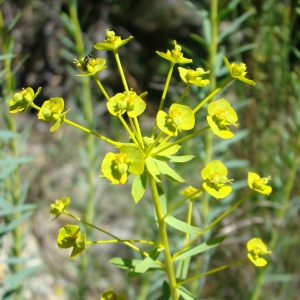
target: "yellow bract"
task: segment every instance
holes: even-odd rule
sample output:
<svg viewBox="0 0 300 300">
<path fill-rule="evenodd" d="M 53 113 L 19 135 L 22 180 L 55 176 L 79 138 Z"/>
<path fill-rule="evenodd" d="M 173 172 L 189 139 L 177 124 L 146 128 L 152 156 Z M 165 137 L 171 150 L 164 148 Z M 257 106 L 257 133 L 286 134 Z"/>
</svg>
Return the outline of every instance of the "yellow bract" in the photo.
<svg viewBox="0 0 300 300">
<path fill-rule="evenodd" d="M 256 191 L 265 195 L 269 195 L 272 191 L 272 187 L 267 185 L 268 181 L 271 180 L 271 176 L 265 177 L 267 178 L 262 178 L 257 174 L 252 172 L 248 172 L 248 184 L 250 188 Z"/>
<path fill-rule="evenodd" d="M 261 239 L 257 238 L 254 238 L 247 242 L 247 247 L 249 254 L 248 252 L 248 257 L 254 265 L 258 267 L 262 267 L 266 265 L 268 263 L 267 262 L 264 258 L 260 257 L 263 255 L 272 254 L 272 251 L 268 251 L 267 248 L 267 246 L 263 243 Z"/>
<path fill-rule="evenodd" d="M 202 170 L 201 175 L 204 181 L 203 185 L 204 189 L 210 194 L 214 197 L 218 199 L 221 198 L 228 196 L 232 189 L 230 186 L 226 185 L 226 183 L 232 183 L 233 179 L 229 179 L 227 178 L 228 172 L 227 168 L 220 161 L 216 160 L 215 160 L 211 162 Z"/>
<path fill-rule="evenodd" d="M 216 101 L 209 104 L 207 109 L 208 111 L 207 121 L 212 130 L 214 134 L 220 137 L 226 139 L 231 138 L 235 135 L 231 131 L 227 126 L 232 125 L 238 127 L 239 124 L 235 123 L 238 119 L 237 114 L 231 106 L 229 102 L 224 99 L 221 99 Z"/>
<path fill-rule="evenodd" d="M 192 111 L 188 106 L 177 104 L 172 104 L 169 110 L 169 114 L 167 114 L 163 111 L 159 111 L 157 115 L 157 124 L 160 129 L 161 130 L 165 133 L 169 135 L 176 136 L 178 135 L 178 131 L 185 130 L 190 130 L 194 127 L 195 123 L 195 119 L 194 115 Z"/>
</svg>

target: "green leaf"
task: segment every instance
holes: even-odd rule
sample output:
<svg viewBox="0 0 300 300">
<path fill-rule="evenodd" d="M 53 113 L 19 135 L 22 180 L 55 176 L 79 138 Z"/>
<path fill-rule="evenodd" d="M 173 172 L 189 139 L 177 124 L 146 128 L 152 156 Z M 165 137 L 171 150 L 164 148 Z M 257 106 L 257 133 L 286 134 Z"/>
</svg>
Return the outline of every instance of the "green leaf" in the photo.
<svg viewBox="0 0 300 300">
<path fill-rule="evenodd" d="M 168 160 L 173 162 L 176 163 L 183 163 L 191 160 L 196 156 L 190 155 L 185 155 L 183 156 L 167 156 Z"/>
<path fill-rule="evenodd" d="M 16 56 L 15 54 L 3 54 L 5 55 L 0 55 L 0 61 L 3 60 L 7 59 L 8 58 L 12 58 Z"/>
<path fill-rule="evenodd" d="M 13 205 L 8 201 L 1 197 L 0 198 L 0 207 L 6 209 L 12 209 L 13 207 Z"/>
<path fill-rule="evenodd" d="M 275 282 L 279 283 L 280 282 L 293 282 L 295 279 L 295 275 L 293 274 L 268 274 L 266 277 L 265 281 L 266 283 Z"/>
<path fill-rule="evenodd" d="M 147 173 L 145 172 L 141 175 L 136 175 L 134 178 L 132 186 L 132 190 L 131 192 L 135 203 L 138 203 L 141 199 L 143 196 L 145 192 L 147 181 Z"/>
<path fill-rule="evenodd" d="M 170 289 L 169 284 L 165 281 L 163 281 L 163 299 L 166 300 L 172 300 L 171 297 Z"/>
<path fill-rule="evenodd" d="M 190 35 L 191 38 L 200 44 L 204 45 L 206 48 L 208 45 L 207 43 L 200 35 L 192 33 Z"/>
<path fill-rule="evenodd" d="M 185 182 L 185 180 L 179 175 L 165 162 L 157 159 L 153 159 L 155 162 L 160 172 L 169 178 L 175 180 L 173 181 L 181 182 Z"/>
<path fill-rule="evenodd" d="M 34 213 L 31 211 L 29 212 L 27 212 L 22 215 L 17 219 L 15 219 L 11 222 L 5 227 L 0 229 L 0 236 L 4 234 L 5 233 L 9 232 L 13 230 L 20 224 L 32 215 Z"/>
<path fill-rule="evenodd" d="M 188 258 L 181 260 L 180 261 L 177 268 L 176 273 L 176 278 L 181 278 L 181 280 L 185 280 L 187 276 L 189 270 L 190 262 L 191 257 L 188 257 Z"/>
<path fill-rule="evenodd" d="M 218 43 L 220 43 L 226 36 L 231 34 L 238 29 L 239 25 L 241 24 L 248 18 L 253 14 L 256 12 L 253 9 L 246 12 L 232 22 L 228 27 L 221 31 L 218 39 Z"/>
<path fill-rule="evenodd" d="M 157 182 L 161 182 L 161 181 L 157 176 L 161 175 L 160 174 L 159 170 L 157 166 L 154 158 L 150 157 L 148 157 L 147 159 L 146 157 L 146 161 L 145 159 L 147 169 L 149 172 L 154 178 Z"/>
<path fill-rule="evenodd" d="M 27 163 L 32 161 L 36 158 L 32 157 L 16 157 L 14 158 L 9 158 L 1 159 L 0 162 L 0 166 L 11 165 L 13 165 L 18 166 L 16 165 Z"/>
<path fill-rule="evenodd" d="M 178 287 L 177 289 L 182 297 L 186 300 L 196 300 L 196 298 L 192 295 L 193 294 L 184 287 L 182 286 Z"/>
<path fill-rule="evenodd" d="M 175 260 L 177 260 L 189 257 L 197 254 L 202 253 L 208 250 L 217 246 L 222 242 L 224 241 L 226 237 L 219 237 L 217 238 L 203 243 L 187 250 L 180 254 Z"/>
<path fill-rule="evenodd" d="M 112 259 L 109 261 L 111 263 L 117 267 L 123 269 L 131 270 L 132 269 L 139 265 L 143 260 L 133 259 L 121 258 L 117 257 Z M 153 270 L 157 270 L 161 269 L 161 267 L 155 263 L 154 263 L 150 269 L 149 267 L 149 271 Z"/>
<path fill-rule="evenodd" d="M 20 136 L 17 132 L 6 130 L 0 130 L 0 140 L 5 140 L 13 138 L 18 138 Z"/>
<path fill-rule="evenodd" d="M 5 264 L 13 264 L 22 263 L 26 262 L 30 260 L 37 259 L 34 257 L 12 257 L 2 260 L 0 260 L 0 263 Z"/>
<path fill-rule="evenodd" d="M 13 214 L 17 212 L 25 211 L 28 210 L 32 210 L 36 208 L 36 205 L 34 204 L 24 204 L 26 205 L 13 206 L 6 209 L 0 211 L 0 216 L 5 216 Z"/>
<path fill-rule="evenodd" d="M 155 248 L 150 254 L 150 255 L 143 260 L 128 273 L 128 277 L 130 278 L 138 276 L 144 273 L 149 270 L 149 269 L 155 265 L 157 265 L 155 262 L 155 261 L 158 257 L 160 253 L 159 249 Z"/>
<path fill-rule="evenodd" d="M 176 144 L 172 146 L 167 149 L 161 151 L 159 150 L 163 149 L 172 144 L 173 143 L 168 142 L 159 145 L 154 148 L 153 153 L 155 153 L 160 152 L 156 155 L 163 156 L 169 156 L 174 154 L 178 152 L 181 147 L 182 146 L 176 145 Z"/>
<path fill-rule="evenodd" d="M 200 228 L 190 225 L 185 222 L 179 220 L 172 216 L 168 216 L 165 218 L 165 222 L 170 226 L 180 231 L 190 234 L 199 234 L 203 233 L 203 230 Z"/>
</svg>

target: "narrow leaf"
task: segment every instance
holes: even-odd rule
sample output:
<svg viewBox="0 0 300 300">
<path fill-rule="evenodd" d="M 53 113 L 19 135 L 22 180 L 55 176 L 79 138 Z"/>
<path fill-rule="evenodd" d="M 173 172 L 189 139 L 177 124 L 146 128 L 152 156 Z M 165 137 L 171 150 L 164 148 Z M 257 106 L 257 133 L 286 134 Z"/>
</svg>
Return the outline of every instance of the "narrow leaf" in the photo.
<svg viewBox="0 0 300 300">
<path fill-rule="evenodd" d="M 16 132 L 7 130 L 0 130 L 0 140 L 5 140 L 13 138 L 18 138 L 19 136 L 20 135 Z"/>
<path fill-rule="evenodd" d="M 154 159 L 151 157 L 149 157 L 145 160 L 147 169 L 149 172 L 154 178 L 157 182 L 161 182 L 159 178 L 157 176 L 161 175 L 160 174 L 159 170 Z"/>
<path fill-rule="evenodd" d="M 184 222 L 179 220 L 172 216 L 167 216 L 165 220 L 168 225 L 180 231 L 190 234 L 199 234 L 203 233 L 203 231 L 202 229 L 188 224 Z"/>
<path fill-rule="evenodd" d="M 196 246 L 192 248 L 185 251 L 177 257 L 176 258 L 175 260 L 181 259 L 192 256 L 197 254 L 202 253 L 208 250 L 217 246 L 222 242 L 224 241 L 226 237 L 219 237 L 215 239 L 214 239 Z"/>
<path fill-rule="evenodd" d="M 165 281 L 163 281 L 163 299 L 166 300 L 171 300 L 171 296 L 169 284 Z"/>
<path fill-rule="evenodd" d="M 36 208 L 36 205 L 32 204 L 24 204 L 26 205 L 14 206 L 10 207 L 6 209 L 0 211 L 0 216 L 5 216 L 10 215 L 15 213 L 24 211 L 28 210 L 32 210 Z"/>
<path fill-rule="evenodd" d="M 0 229 L 0 235 L 4 235 L 2 234 L 9 232 L 13 230 L 20 224 L 32 215 L 33 212 L 31 211 L 29 212 L 27 212 L 22 215 L 17 219 L 16 219 L 11 222 L 5 227 Z"/>
<path fill-rule="evenodd" d="M 132 187 L 132 191 L 131 192 L 135 203 L 138 203 L 141 199 L 143 196 L 145 192 L 147 181 L 147 173 L 145 172 L 141 175 L 136 175 L 133 181 Z"/>
<path fill-rule="evenodd" d="M 164 156 L 167 156 L 172 155 L 178 152 L 181 147 L 181 146 L 175 144 L 175 145 L 172 146 L 165 150 L 163 150 L 156 155 Z M 173 144 L 168 142 L 159 145 L 154 148 L 153 153 L 157 153 L 158 151 L 167 147 L 167 146 Z"/>
<path fill-rule="evenodd" d="M 172 169 L 166 162 L 156 159 L 154 159 L 158 168 L 160 172 L 169 178 L 175 180 L 173 181 L 181 182 L 185 182 L 185 180 Z"/>
<path fill-rule="evenodd" d="M 173 162 L 176 163 L 183 163 L 191 160 L 196 156 L 190 155 L 186 155 L 184 156 L 167 156 L 168 160 Z"/>
<path fill-rule="evenodd" d="M 178 287 L 177 289 L 182 297 L 186 300 L 196 300 L 196 298 L 192 295 L 193 294 L 184 287 L 182 286 Z"/>
<path fill-rule="evenodd" d="M 130 270 L 139 265 L 143 260 L 133 259 L 121 258 L 118 257 L 111 259 L 109 262 L 119 268 L 124 269 Z M 155 263 L 148 269 L 150 270 L 157 270 L 161 269 L 161 267 Z"/>
<path fill-rule="evenodd" d="M 150 269 L 153 265 L 157 265 L 155 262 L 155 261 L 158 257 L 160 253 L 156 247 L 150 254 L 150 255 L 143 260 L 128 273 L 128 277 L 130 278 L 138 276 L 144 273 Z"/>
</svg>

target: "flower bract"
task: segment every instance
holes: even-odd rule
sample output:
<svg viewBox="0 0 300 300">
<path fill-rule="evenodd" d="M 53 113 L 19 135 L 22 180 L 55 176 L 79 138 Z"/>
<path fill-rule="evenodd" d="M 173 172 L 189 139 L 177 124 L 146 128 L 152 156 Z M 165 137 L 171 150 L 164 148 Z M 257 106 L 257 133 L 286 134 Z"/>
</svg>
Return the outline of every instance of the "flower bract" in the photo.
<svg viewBox="0 0 300 300">
<path fill-rule="evenodd" d="M 201 175 L 204 181 L 203 185 L 204 189 L 211 195 L 217 199 L 222 198 L 228 196 L 232 189 L 230 186 L 226 185 L 226 183 L 232 183 L 233 179 L 229 179 L 227 178 L 228 172 L 227 168 L 220 161 L 216 160 L 215 160 L 211 162 L 202 170 Z"/>
<path fill-rule="evenodd" d="M 212 130 L 214 134 L 220 137 L 225 139 L 234 137 L 234 135 L 231 131 L 227 126 L 232 125 L 238 127 L 239 124 L 236 123 L 238 116 L 234 110 L 231 106 L 229 102 L 224 99 L 221 99 L 216 101 L 209 104 L 207 109 L 208 111 L 207 121 Z"/>
<path fill-rule="evenodd" d="M 204 192 L 200 192 L 196 193 L 197 191 L 197 189 L 191 186 L 189 186 L 185 189 L 180 191 L 180 194 L 184 195 L 188 197 L 190 197 L 190 199 L 193 199 L 201 195 Z M 194 196 L 191 196 L 192 195 Z"/>
<path fill-rule="evenodd" d="M 126 112 L 127 112 L 128 116 L 133 118 L 138 116 L 143 113 L 146 107 L 146 103 L 133 91 L 128 91 L 130 92 L 119 93 L 117 94 L 113 97 L 107 102 L 107 107 L 109 111 L 112 115 L 121 115 Z"/>
<path fill-rule="evenodd" d="M 64 105 L 64 101 L 62 98 L 56 97 L 58 98 L 49 98 L 51 99 L 45 101 L 42 106 L 38 114 L 38 119 L 43 120 L 41 121 L 49 122 L 53 121 L 53 123 L 50 129 L 50 132 L 53 132 L 57 130 L 65 121 L 66 115 L 67 113 L 70 109 L 64 112 L 63 113 Z"/>
<path fill-rule="evenodd" d="M 267 247 L 262 241 L 260 238 L 254 238 L 247 242 L 248 257 L 253 264 L 258 267 L 262 267 L 266 265 L 268 263 L 267 262 L 264 258 L 260 257 L 264 255 L 268 255 L 272 254 L 272 251 L 268 251 L 267 248 Z"/>
<path fill-rule="evenodd" d="M 92 76 L 106 68 L 105 64 L 106 62 L 106 60 L 101 58 L 95 58 L 91 55 L 89 55 L 85 57 L 80 59 L 81 60 L 74 59 L 74 62 L 79 69 L 83 72 L 85 72 L 85 74 L 78 74 L 75 76 Z"/>
<path fill-rule="evenodd" d="M 252 172 L 248 172 L 248 184 L 250 188 L 256 191 L 265 195 L 269 195 L 272 191 L 272 187 L 267 185 L 268 181 L 271 180 L 271 176 L 265 177 L 266 178 L 262 178 L 257 174 Z"/>
<path fill-rule="evenodd" d="M 40 86 L 35 94 L 33 90 L 31 87 L 29 87 L 25 89 L 23 88 L 21 92 L 16 92 L 12 98 L 6 102 L 9 104 L 10 113 L 11 113 L 26 112 L 26 111 L 33 101 L 39 94 L 41 90 Z"/>
<path fill-rule="evenodd" d="M 256 83 L 252 80 L 249 79 L 245 77 L 247 73 L 246 70 L 247 68 L 245 64 L 243 63 L 235 64 L 237 63 L 232 63 L 231 65 L 226 57 L 224 57 L 224 60 L 225 64 L 231 75 L 231 77 L 239 80 L 251 85 L 255 86 Z"/>
<path fill-rule="evenodd" d="M 195 118 L 193 113 L 191 109 L 187 106 L 179 104 L 172 104 L 169 110 L 169 113 L 167 114 L 163 111 L 159 111 L 157 115 L 157 124 L 160 129 L 161 130 L 165 133 L 169 135 L 176 136 L 178 135 L 178 131 L 185 130 L 190 130 L 194 127 L 195 123 Z"/>
<path fill-rule="evenodd" d="M 122 293 L 117 295 L 114 291 L 109 291 L 101 295 L 100 300 L 126 300 L 126 298 L 124 294 Z"/>
<path fill-rule="evenodd" d="M 192 63 L 192 59 L 188 59 L 183 57 L 183 53 L 181 51 L 181 47 L 177 44 L 175 40 L 173 41 L 174 47 L 175 48 L 171 51 L 167 50 L 167 52 L 165 53 L 157 51 L 156 52 L 158 55 L 171 62 L 174 64 L 178 63 L 183 64 Z"/>
<path fill-rule="evenodd" d="M 59 232 L 57 241 L 58 247 L 64 249 L 73 247 L 73 249 L 70 257 L 73 258 L 75 257 L 83 251 L 84 251 L 85 247 L 86 238 L 86 234 L 81 234 L 81 231 L 79 226 L 75 225 L 66 225 L 60 229 Z"/>
<path fill-rule="evenodd" d="M 68 197 L 63 197 L 55 201 L 55 203 L 50 205 L 50 211 L 48 213 L 57 216 L 52 220 L 54 220 L 62 213 L 67 209 L 70 203 L 70 198 Z"/>
<path fill-rule="evenodd" d="M 144 165 L 145 163 L 143 154 L 141 150 L 134 145 L 122 145 L 120 149 L 119 153 L 116 154 L 111 152 L 107 153 L 103 160 L 101 168 L 103 175 L 113 183 L 116 184 L 124 184 L 127 180 L 129 174 L 137 175 L 141 175 L 144 170 Z"/>
<path fill-rule="evenodd" d="M 211 71 L 205 71 L 201 68 L 197 68 L 196 70 L 190 70 L 180 67 L 178 67 L 179 72 L 181 79 L 185 82 L 189 84 L 193 84 L 198 86 L 199 87 L 203 87 L 209 84 L 209 80 L 207 79 L 202 79 L 203 74 L 207 74 Z"/>
<path fill-rule="evenodd" d="M 115 32 L 111 31 L 108 29 L 106 29 L 106 40 L 103 41 L 105 42 L 101 42 L 94 45 L 95 49 L 99 50 L 116 51 L 118 50 L 118 48 L 124 45 L 130 41 L 133 37 L 131 36 L 128 38 L 124 40 L 122 40 L 120 36 L 115 36 Z"/>
</svg>

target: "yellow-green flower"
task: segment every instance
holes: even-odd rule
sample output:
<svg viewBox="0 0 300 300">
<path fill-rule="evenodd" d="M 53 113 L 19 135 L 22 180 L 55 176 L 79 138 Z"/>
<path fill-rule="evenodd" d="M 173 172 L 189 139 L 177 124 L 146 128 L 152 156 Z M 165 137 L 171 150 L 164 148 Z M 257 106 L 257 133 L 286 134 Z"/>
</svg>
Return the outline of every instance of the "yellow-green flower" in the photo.
<svg viewBox="0 0 300 300">
<path fill-rule="evenodd" d="M 9 105 L 10 113 L 15 113 L 22 112 L 22 111 L 26 112 L 26 111 L 33 101 L 39 94 L 41 90 L 40 86 L 35 94 L 33 90 L 33 89 L 29 87 L 25 89 L 23 88 L 21 92 L 18 92 L 14 94 L 13 98 L 7 101 Z"/>
<path fill-rule="evenodd" d="M 271 255 L 272 253 L 272 251 L 268 251 L 267 248 L 267 246 L 263 243 L 261 239 L 257 238 L 254 238 L 249 241 L 248 241 L 247 245 L 248 253 L 248 257 L 254 265 L 258 267 L 262 267 L 266 265 L 267 263 L 267 261 L 263 258 L 260 256 L 267 255 Z"/>
<path fill-rule="evenodd" d="M 145 163 L 143 154 L 141 150 L 134 145 L 122 145 L 119 152 L 120 153 L 116 154 L 111 152 L 107 153 L 103 160 L 101 168 L 103 175 L 113 183 L 116 184 L 123 184 L 127 181 L 127 177 L 131 174 L 136 175 L 141 175 L 144 170 L 144 165 Z"/>
<path fill-rule="evenodd" d="M 254 81 L 247 78 L 244 76 L 247 74 L 246 70 L 247 68 L 245 64 L 243 63 L 235 64 L 237 63 L 232 63 L 231 65 L 226 57 L 224 57 L 224 60 L 225 64 L 231 75 L 231 77 L 242 81 L 248 84 L 255 86 L 256 83 Z"/>
<path fill-rule="evenodd" d="M 195 192 L 197 192 L 197 189 L 191 186 L 189 186 L 185 189 L 180 191 L 180 195 L 181 194 L 185 196 L 190 197 L 191 200 L 192 199 L 193 199 L 201 195 L 202 195 L 203 192 L 198 192 L 198 193 Z M 191 197 L 190 196 L 192 195 L 194 196 Z M 196 194 L 194 195 L 193 194 L 195 193 L 196 193 Z"/>
<path fill-rule="evenodd" d="M 94 45 L 94 47 L 98 50 L 117 51 L 119 47 L 123 46 L 124 45 L 130 41 L 133 37 L 134 36 L 131 36 L 128 38 L 124 40 L 122 40 L 120 36 L 115 36 L 115 32 L 111 31 L 108 29 L 106 29 L 106 40 L 103 41 L 105 42 L 101 42 Z"/>
<path fill-rule="evenodd" d="M 205 71 L 201 68 L 197 68 L 196 70 L 190 70 L 180 67 L 178 67 L 179 72 L 181 79 L 185 82 L 189 84 L 194 84 L 200 87 L 203 87 L 209 84 L 209 80 L 207 79 L 202 79 L 203 74 L 207 74 L 211 71 Z"/>
<path fill-rule="evenodd" d="M 250 188 L 256 191 L 265 195 L 269 195 L 272 191 L 272 187 L 267 185 L 268 181 L 271 180 L 271 176 L 265 177 L 266 178 L 262 178 L 257 174 L 252 172 L 248 172 L 248 184 Z"/>
<path fill-rule="evenodd" d="M 106 68 L 105 64 L 106 62 L 106 60 L 101 58 L 95 58 L 91 55 L 89 55 L 85 57 L 80 59 L 81 60 L 74 59 L 74 62 L 79 69 L 83 72 L 85 72 L 85 74 L 78 74 L 75 76 L 92 76 Z"/>
<path fill-rule="evenodd" d="M 70 203 L 70 198 L 68 197 L 63 197 L 55 201 L 55 203 L 50 205 L 50 212 L 49 210 L 48 214 L 52 214 L 56 216 L 52 221 L 54 220 L 62 213 L 67 209 Z"/>
<path fill-rule="evenodd" d="M 73 249 L 70 257 L 73 258 L 75 257 L 83 251 L 84 251 L 85 247 L 86 238 L 86 234 L 81 234 L 81 231 L 79 226 L 75 225 L 66 225 L 60 229 L 59 232 L 57 241 L 58 247 L 62 249 L 69 248 L 73 247 Z"/>
<path fill-rule="evenodd" d="M 109 291 L 101 295 L 100 300 L 126 300 L 126 298 L 124 294 L 122 293 L 117 295 L 114 291 Z"/>
<path fill-rule="evenodd" d="M 221 99 L 216 101 L 209 104 L 208 107 L 208 114 L 207 119 L 208 123 L 212 130 L 214 134 L 224 139 L 231 138 L 235 135 L 231 132 L 231 130 L 226 126 L 230 125 L 234 125 L 232 126 L 238 127 L 239 124 L 235 123 L 238 119 L 237 115 L 233 108 L 231 106 L 229 102 L 224 99 Z"/>
<path fill-rule="evenodd" d="M 222 198 L 228 196 L 232 189 L 230 186 L 226 185 L 226 183 L 232 183 L 233 179 L 229 179 L 227 178 L 228 172 L 227 168 L 219 161 L 215 160 L 211 162 L 202 170 L 201 175 L 203 179 L 205 181 L 203 184 L 203 188 L 211 195 L 217 199 Z"/>
<path fill-rule="evenodd" d="M 157 51 L 156 52 L 158 55 L 171 62 L 175 64 L 177 63 L 184 64 L 188 63 L 192 63 L 192 59 L 188 59 L 183 57 L 183 53 L 181 51 L 181 47 L 177 44 L 175 40 L 173 41 L 174 47 L 174 48 L 171 53 L 171 51 L 167 50 L 167 52 L 165 53 Z"/>
<path fill-rule="evenodd" d="M 157 126 L 165 133 L 169 135 L 176 136 L 178 135 L 178 131 L 185 130 L 190 130 L 194 127 L 195 123 L 195 118 L 193 113 L 191 109 L 187 106 L 179 104 L 172 104 L 169 110 L 169 113 L 167 114 L 163 111 L 159 111 L 157 115 Z"/>
<path fill-rule="evenodd" d="M 128 116 L 133 118 L 138 116 L 143 113 L 146 107 L 146 104 L 134 91 L 130 90 L 132 91 L 122 93 L 118 93 L 107 102 L 107 107 L 109 111 L 112 115 L 121 115 L 126 112 L 127 112 Z"/>
<path fill-rule="evenodd" d="M 49 98 L 51 99 L 45 101 L 42 106 L 38 114 L 38 119 L 43 120 L 41 121 L 49 122 L 53 121 L 53 123 L 50 129 L 50 133 L 55 131 L 65 122 L 66 116 L 66 115 L 70 109 L 64 112 L 63 113 L 64 107 L 64 100 L 61 98 L 57 97 L 55 98 Z"/>
</svg>

